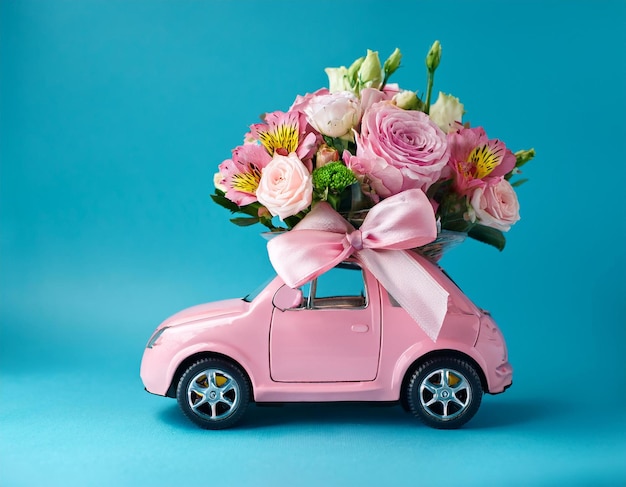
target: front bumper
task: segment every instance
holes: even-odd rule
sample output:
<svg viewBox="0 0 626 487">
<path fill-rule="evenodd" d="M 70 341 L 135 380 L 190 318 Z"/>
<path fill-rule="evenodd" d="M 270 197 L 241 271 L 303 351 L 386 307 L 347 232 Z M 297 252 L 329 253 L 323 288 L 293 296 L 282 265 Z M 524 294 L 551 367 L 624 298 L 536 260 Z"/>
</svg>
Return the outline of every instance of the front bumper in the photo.
<svg viewBox="0 0 626 487">
<path fill-rule="evenodd" d="M 161 347 L 156 346 L 150 349 L 145 349 L 141 364 L 140 375 L 146 391 L 156 395 L 165 396 L 169 387 L 172 378 L 168 372 L 170 360 L 165 357 Z"/>
</svg>

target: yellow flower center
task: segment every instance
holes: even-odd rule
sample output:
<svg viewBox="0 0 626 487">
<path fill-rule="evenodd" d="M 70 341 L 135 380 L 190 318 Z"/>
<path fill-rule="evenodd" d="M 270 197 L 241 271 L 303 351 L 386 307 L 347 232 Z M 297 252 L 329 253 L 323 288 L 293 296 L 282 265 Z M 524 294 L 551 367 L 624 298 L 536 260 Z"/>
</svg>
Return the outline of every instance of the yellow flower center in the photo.
<svg viewBox="0 0 626 487">
<path fill-rule="evenodd" d="M 466 175 L 471 175 L 477 179 L 481 179 L 490 174 L 500 163 L 503 157 L 502 150 L 495 150 L 487 144 L 474 148 L 470 154 L 468 159 L 469 167 L 466 166 Z"/>
<path fill-rule="evenodd" d="M 299 137 L 298 126 L 283 123 L 271 130 L 259 132 L 259 137 L 262 144 L 271 156 L 273 156 L 277 150 L 282 149 L 287 153 L 295 152 L 298 147 Z"/>
<path fill-rule="evenodd" d="M 249 165 L 249 172 L 244 172 L 233 175 L 231 182 L 233 189 L 244 193 L 255 194 L 261 178 L 261 171 L 256 165 Z"/>
</svg>

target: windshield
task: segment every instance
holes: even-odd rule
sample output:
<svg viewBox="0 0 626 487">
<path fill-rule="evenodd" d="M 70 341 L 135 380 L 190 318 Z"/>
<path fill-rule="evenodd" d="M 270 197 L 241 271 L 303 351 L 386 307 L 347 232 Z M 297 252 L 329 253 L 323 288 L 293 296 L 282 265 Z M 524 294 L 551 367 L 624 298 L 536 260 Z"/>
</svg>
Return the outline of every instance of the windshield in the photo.
<svg viewBox="0 0 626 487">
<path fill-rule="evenodd" d="M 439 268 L 442 272 L 457 288 L 462 291 L 462 290 L 458 284 L 452 278 L 442 267 L 438 266 Z"/>
<path fill-rule="evenodd" d="M 261 284 L 250 293 L 246 295 L 246 296 L 242 298 L 244 301 L 249 302 L 253 301 L 267 286 L 276 276 L 273 275 L 268 278 Z"/>
</svg>

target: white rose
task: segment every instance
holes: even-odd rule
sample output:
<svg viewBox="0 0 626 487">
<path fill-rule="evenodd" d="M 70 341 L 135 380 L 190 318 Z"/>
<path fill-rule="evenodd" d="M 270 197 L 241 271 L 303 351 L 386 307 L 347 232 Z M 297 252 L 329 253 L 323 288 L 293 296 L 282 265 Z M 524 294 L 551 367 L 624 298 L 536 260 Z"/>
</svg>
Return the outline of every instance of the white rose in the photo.
<svg viewBox="0 0 626 487">
<path fill-rule="evenodd" d="M 332 137 L 340 137 L 345 135 L 350 132 L 355 125 L 359 122 L 361 115 L 360 103 L 358 99 L 353 93 L 346 91 L 343 91 L 334 93 L 316 96 L 312 98 L 304 110 L 308 121 L 315 129 L 324 135 Z"/>
<path fill-rule="evenodd" d="M 287 156 L 275 154 L 273 158 L 263 170 L 259 185 L 256 191 L 256 196 L 259 202 L 267 208 L 273 216 L 278 216 L 281 220 L 294 215 L 308 207 L 312 200 L 312 179 L 311 175 L 305 166 L 295 153 L 291 153 Z"/>
<path fill-rule="evenodd" d="M 483 225 L 503 231 L 508 231 L 512 225 L 520 219 L 519 210 L 519 203 L 514 189 L 507 180 L 503 179 L 494 186 L 480 187 L 475 189 L 470 201 L 477 219 Z"/>
<path fill-rule="evenodd" d="M 437 101 L 432 105 L 431 105 L 429 114 L 431 119 L 446 133 L 456 130 L 457 122 L 461 123 L 464 112 L 464 107 L 462 103 L 460 103 L 459 99 L 451 95 L 447 95 L 440 91 Z"/>
</svg>

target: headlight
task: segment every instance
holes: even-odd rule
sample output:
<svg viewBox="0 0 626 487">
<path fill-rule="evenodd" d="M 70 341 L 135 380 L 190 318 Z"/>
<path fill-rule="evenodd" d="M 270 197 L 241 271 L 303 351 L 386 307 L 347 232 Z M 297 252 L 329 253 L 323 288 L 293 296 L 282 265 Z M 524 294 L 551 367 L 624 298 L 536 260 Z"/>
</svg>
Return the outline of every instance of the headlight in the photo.
<svg viewBox="0 0 626 487">
<path fill-rule="evenodd" d="M 155 344 L 161 336 L 163 333 L 168 327 L 163 327 L 155 332 L 147 344 L 146 348 L 152 349 Z"/>
</svg>

